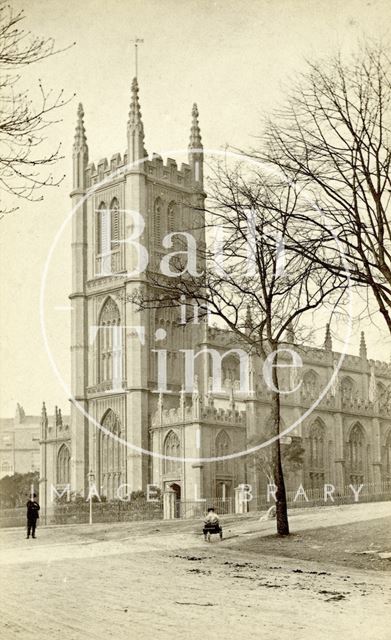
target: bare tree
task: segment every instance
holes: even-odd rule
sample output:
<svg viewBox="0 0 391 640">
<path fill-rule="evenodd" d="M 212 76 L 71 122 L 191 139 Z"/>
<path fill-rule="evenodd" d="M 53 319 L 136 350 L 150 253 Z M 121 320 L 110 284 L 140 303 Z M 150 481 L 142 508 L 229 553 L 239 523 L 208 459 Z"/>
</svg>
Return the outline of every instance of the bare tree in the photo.
<svg viewBox="0 0 391 640">
<path fill-rule="evenodd" d="M 41 189 L 48 186 L 57 186 L 63 178 L 55 179 L 49 169 L 43 176 L 42 169 L 53 165 L 60 157 L 61 144 L 57 145 L 52 151 L 40 150 L 47 128 L 56 122 L 56 113 L 65 103 L 63 89 L 56 93 L 51 90 L 45 90 L 41 80 L 38 87 L 39 94 L 36 100 L 32 98 L 32 89 L 20 89 L 23 68 L 37 63 L 57 53 L 53 40 L 37 37 L 23 28 L 22 24 L 25 17 L 23 11 L 15 11 L 4 0 L 0 4 L 0 189 L 3 193 L 0 205 L 0 216 L 14 211 L 19 207 L 14 205 L 15 197 L 33 201 L 42 199 Z"/>
<path fill-rule="evenodd" d="M 296 471 L 302 468 L 304 460 L 305 449 L 301 446 L 301 438 L 287 436 L 284 441 L 281 437 L 281 454 L 284 476 L 291 471 Z M 267 447 L 262 447 L 249 459 L 248 466 L 253 468 L 257 474 L 262 473 L 269 484 L 274 484 L 274 478 L 272 454 L 271 448 Z M 248 444 L 251 448 L 259 443 L 259 438 L 249 440 Z"/>
<path fill-rule="evenodd" d="M 391 156 L 391 66 L 389 52 L 380 46 L 370 45 L 362 48 L 359 54 L 346 61 L 339 55 L 330 59 L 308 62 L 306 70 L 294 85 L 285 105 L 277 110 L 267 126 L 259 149 L 253 154 L 280 170 L 289 179 L 306 186 L 307 197 L 313 202 L 313 208 L 300 213 L 302 220 L 311 220 L 322 236 L 325 229 L 333 230 L 345 255 L 352 281 L 372 295 L 391 333 L 391 232 L 389 207 L 391 192 L 390 170 Z M 335 274 L 340 273 L 344 279 L 344 266 L 338 255 L 339 247 L 322 254 L 314 253 L 311 258 Z"/>
<path fill-rule="evenodd" d="M 292 355 L 287 354 L 292 326 L 303 341 L 312 332 L 302 321 L 304 314 L 311 314 L 321 306 L 336 305 L 343 295 L 347 283 L 306 257 L 299 248 L 302 242 L 312 249 L 308 252 L 323 252 L 323 238 L 318 234 L 313 235 L 311 225 L 298 224 L 295 215 L 300 193 L 294 187 L 278 178 L 265 177 L 261 172 L 244 173 L 240 165 L 230 170 L 219 165 L 210 190 L 211 205 L 208 209 L 206 227 L 219 230 L 219 237 L 204 250 L 198 247 L 199 266 L 204 270 L 201 276 L 189 276 L 186 260 L 178 253 L 172 259 L 176 266 L 178 277 L 168 278 L 153 270 L 148 275 L 151 288 L 140 291 L 134 300 L 142 309 L 159 305 L 170 307 L 184 297 L 192 304 L 207 305 L 211 316 L 217 316 L 233 334 L 233 338 L 260 361 L 269 363 L 270 376 L 267 383 L 271 391 L 271 410 L 272 438 L 271 451 L 273 479 L 276 486 L 276 506 L 277 532 L 281 535 L 289 535 L 285 485 L 280 449 L 281 417 L 279 362 L 292 363 Z M 294 238 L 294 242 L 285 242 L 285 236 Z"/>
</svg>

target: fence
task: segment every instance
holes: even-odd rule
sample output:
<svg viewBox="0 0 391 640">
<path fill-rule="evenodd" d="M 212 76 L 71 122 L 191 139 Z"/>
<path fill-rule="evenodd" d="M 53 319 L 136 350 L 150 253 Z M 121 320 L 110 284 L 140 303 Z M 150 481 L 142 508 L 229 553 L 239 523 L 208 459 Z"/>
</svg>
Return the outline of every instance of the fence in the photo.
<svg viewBox="0 0 391 640">
<path fill-rule="evenodd" d="M 177 517 L 182 519 L 189 518 L 203 518 L 206 513 L 209 506 L 213 506 L 216 512 L 220 515 L 228 515 L 234 513 L 234 499 L 229 497 L 230 498 L 210 498 L 201 500 L 185 501 L 177 501 Z"/>
<path fill-rule="evenodd" d="M 357 495 L 357 501 L 350 485 L 330 491 L 332 497 L 326 496 L 326 501 L 324 488 L 306 490 L 304 495 L 299 494 L 298 490 L 292 491 L 287 491 L 287 502 L 289 508 L 298 508 L 331 505 L 351 504 L 355 502 L 371 502 L 391 500 L 391 481 L 379 485 L 365 484 Z M 153 501 L 148 501 L 144 498 L 129 501 L 97 502 L 93 502 L 93 522 L 100 523 L 135 521 L 159 520 L 163 518 L 163 500 Z M 233 498 L 209 498 L 202 501 L 176 501 L 175 516 L 181 519 L 199 519 L 203 518 L 209 506 L 213 506 L 219 515 L 230 515 L 235 513 L 235 506 Z M 83 501 L 56 504 L 49 508 L 47 515 L 47 524 L 66 524 L 89 523 L 89 504 Z M 12 509 L 1 509 L 0 514 L 0 528 L 24 526 L 26 522 L 26 507 L 19 507 Z M 248 505 L 250 511 L 264 511 L 275 503 L 272 496 L 268 501 L 266 490 L 264 494 L 256 496 Z M 359 486 L 353 487 L 358 492 Z"/>
<path fill-rule="evenodd" d="M 93 522 L 102 523 L 131 521 L 154 520 L 163 518 L 163 509 L 162 500 L 154 501 L 148 501 L 145 499 L 138 499 L 140 500 L 104 502 L 93 502 L 92 508 L 93 516 Z M 48 524 L 60 524 L 83 523 L 89 522 L 89 503 L 84 502 L 78 503 L 67 502 L 69 503 L 55 505 L 48 512 Z"/>
<path fill-rule="evenodd" d="M 129 502 L 122 501 L 108 502 L 93 502 L 92 508 L 93 514 L 93 522 L 102 523 L 132 521 L 155 520 L 163 518 L 163 509 L 162 500 L 156 501 L 149 501 L 145 500 L 133 500 Z M 84 502 L 72 502 L 56 504 L 49 508 L 46 515 L 46 524 L 80 524 L 89 522 L 89 503 Z M 19 507 L 14 509 L 2 509 L 0 512 L 0 528 L 10 527 L 25 526 L 26 522 L 26 507 Z M 41 522 L 45 522 L 45 515 L 41 512 Z"/>
<path fill-rule="evenodd" d="M 8 508 L 0 510 L 0 528 L 11 527 L 26 526 L 26 507 L 17 507 L 15 508 Z"/>
<path fill-rule="evenodd" d="M 325 490 L 323 486 L 321 488 L 305 490 L 305 495 L 298 492 L 298 489 L 287 492 L 287 503 L 290 508 L 298 508 L 329 505 L 335 505 L 348 504 L 356 502 L 362 503 L 391 500 L 391 482 L 384 482 L 380 484 L 364 484 L 360 490 L 358 485 L 347 485 L 342 488 L 335 487 L 328 485 L 330 492 L 328 496 L 325 495 Z M 256 506 L 256 510 L 264 510 L 271 506 L 275 502 L 272 496 L 268 501 L 266 490 L 265 493 L 256 497 L 255 502 Z M 357 499 L 352 488 L 356 491 Z"/>
</svg>

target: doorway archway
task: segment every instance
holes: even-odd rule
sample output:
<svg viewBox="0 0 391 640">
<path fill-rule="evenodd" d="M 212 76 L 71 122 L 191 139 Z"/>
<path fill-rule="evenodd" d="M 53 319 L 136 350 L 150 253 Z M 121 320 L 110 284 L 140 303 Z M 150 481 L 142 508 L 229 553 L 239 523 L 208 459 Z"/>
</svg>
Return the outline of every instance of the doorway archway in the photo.
<svg viewBox="0 0 391 640">
<path fill-rule="evenodd" d="M 180 504 L 181 496 L 181 486 L 177 483 L 173 483 L 170 485 L 170 489 L 174 491 L 176 495 L 175 515 L 176 519 L 180 517 L 180 512 L 181 502 Z"/>
</svg>

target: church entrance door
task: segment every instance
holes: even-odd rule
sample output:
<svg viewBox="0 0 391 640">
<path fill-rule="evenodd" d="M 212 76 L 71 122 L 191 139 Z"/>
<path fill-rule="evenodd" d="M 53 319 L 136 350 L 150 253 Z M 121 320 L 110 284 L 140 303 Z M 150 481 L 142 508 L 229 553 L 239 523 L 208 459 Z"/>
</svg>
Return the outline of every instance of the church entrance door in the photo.
<svg viewBox="0 0 391 640">
<path fill-rule="evenodd" d="M 176 494 L 176 504 L 175 515 L 176 517 L 180 517 L 180 509 L 181 491 L 181 487 L 178 483 L 174 483 L 170 485 L 170 487 Z"/>
</svg>

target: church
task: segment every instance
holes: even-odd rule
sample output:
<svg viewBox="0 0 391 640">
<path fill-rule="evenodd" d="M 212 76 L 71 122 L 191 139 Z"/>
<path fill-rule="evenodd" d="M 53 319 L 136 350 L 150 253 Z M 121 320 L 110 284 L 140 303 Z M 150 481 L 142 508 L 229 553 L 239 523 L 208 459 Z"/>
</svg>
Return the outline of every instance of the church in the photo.
<svg viewBox="0 0 391 640">
<path fill-rule="evenodd" d="M 270 415 L 270 391 L 263 380 L 261 362 L 254 362 L 247 392 L 243 392 L 240 379 L 240 364 L 231 332 L 209 326 L 206 320 L 182 322 L 177 308 L 138 309 L 134 301 L 137 290 L 148 291 L 150 270 L 157 270 L 164 253 L 162 238 L 172 231 L 192 232 L 197 243 L 205 243 L 202 210 L 206 196 L 203 183 L 203 150 L 197 105 L 192 108 L 187 162 L 179 166 L 175 160 L 146 153 L 137 79 L 132 82 L 125 154 L 117 153 L 94 164 L 90 162 L 82 105 L 79 105 L 73 151 L 73 187 L 71 198 L 74 211 L 72 234 L 71 414 L 69 424 L 57 419 L 52 424 L 43 406 L 41 422 L 41 502 L 47 504 L 50 486 L 70 485 L 74 494 L 87 495 L 89 481 L 93 477 L 100 494 L 108 500 L 116 500 L 123 485 L 130 491 L 145 491 L 150 483 L 165 491 L 174 490 L 180 500 L 232 498 L 237 485 L 249 482 L 257 493 L 266 481 L 246 455 L 226 456 L 244 451 L 265 431 Z M 306 489 L 315 489 L 329 482 L 342 490 L 345 485 L 365 483 L 374 490 L 391 481 L 391 365 L 369 359 L 363 333 L 357 356 L 346 355 L 336 383 L 290 435 L 305 449 L 302 466 L 288 474 L 288 488 L 302 483 Z M 338 354 L 334 352 L 330 332 L 327 327 L 323 348 L 302 349 L 303 365 L 297 390 L 282 399 L 283 425 L 293 424 L 315 401 L 333 373 Z M 182 350 L 203 351 L 194 361 L 194 387 L 191 392 L 183 388 L 184 366 Z M 206 348 L 221 353 L 222 385 L 217 393 L 211 390 L 212 367 Z M 149 256 L 148 269 L 139 270 L 140 254 L 133 241 L 136 237 Z M 168 377 L 162 391 L 158 363 L 163 351 Z"/>
</svg>

